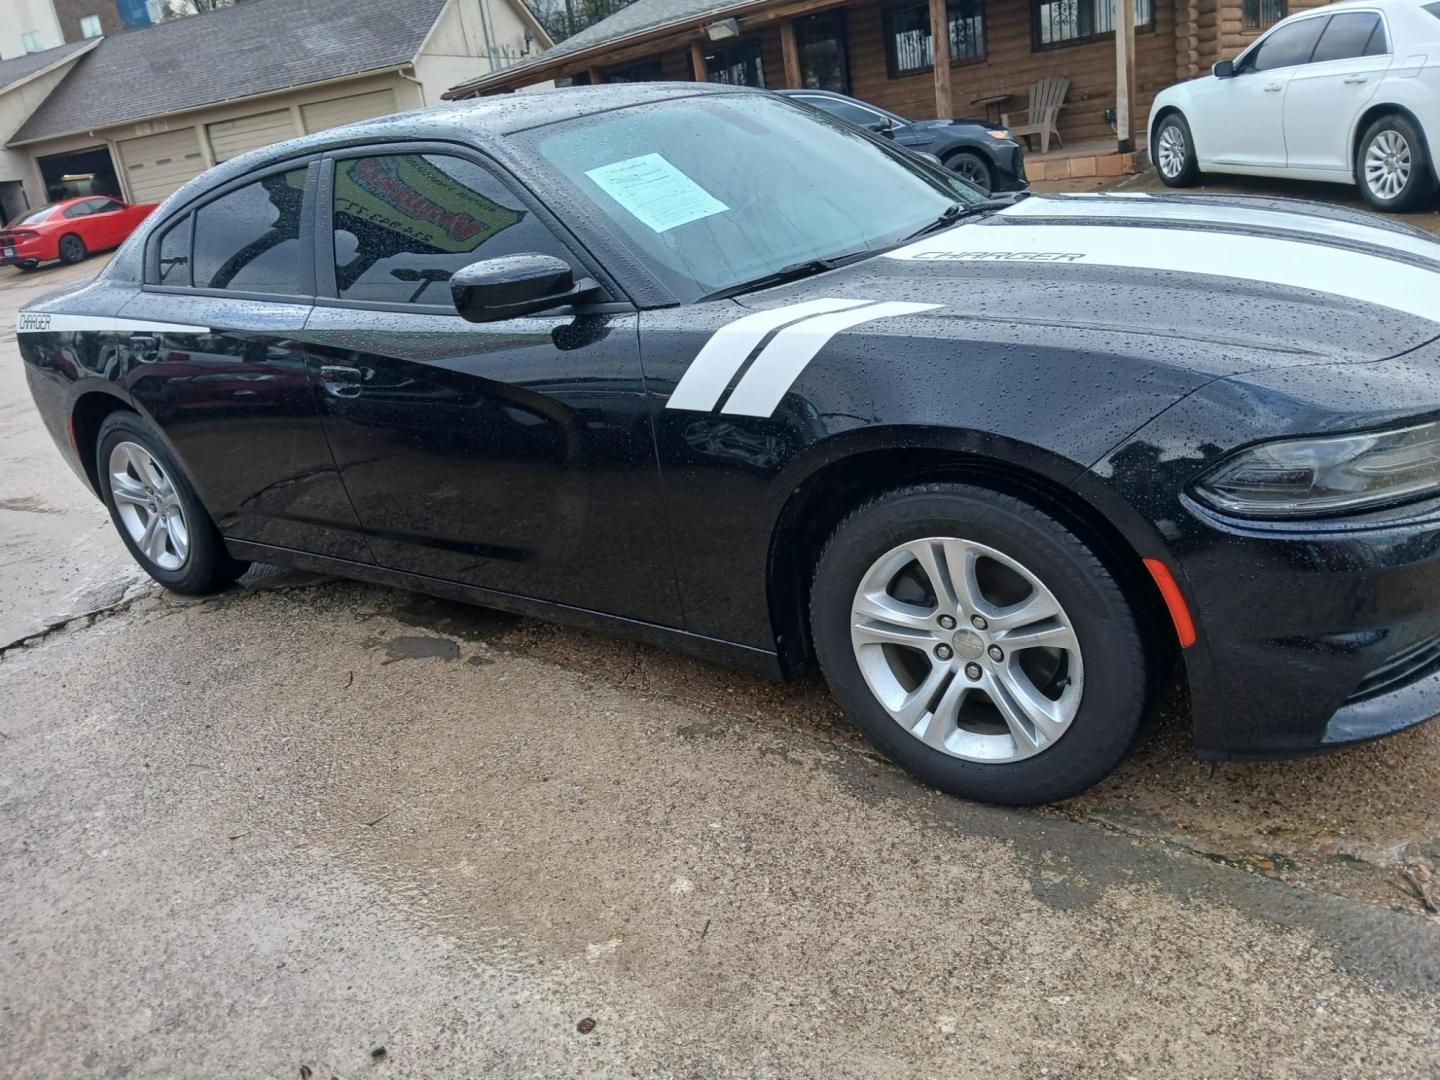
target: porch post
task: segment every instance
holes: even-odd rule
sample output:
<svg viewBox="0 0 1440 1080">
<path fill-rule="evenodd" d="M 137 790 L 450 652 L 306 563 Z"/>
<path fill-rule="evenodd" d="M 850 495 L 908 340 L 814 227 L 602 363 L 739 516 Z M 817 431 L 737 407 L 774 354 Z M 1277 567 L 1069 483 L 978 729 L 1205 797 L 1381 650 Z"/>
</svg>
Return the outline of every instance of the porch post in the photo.
<svg viewBox="0 0 1440 1080">
<path fill-rule="evenodd" d="M 802 88 L 802 82 L 794 24 L 792 20 L 786 19 L 781 21 L 779 29 L 784 68 L 785 87 L 790 88 Z"/>
<path fill-rule="evenodd" d="M 708 73 L 702 44 L 698 41 L 692 41 L 690 48 L 691 63 L 694 81 L 708 81 Z"/>
<path fill-rule="evenodd" d="M 929 0 L 929 8 L 932 37 L 936 114 L 937 119 L 955 116 L 952 103 L 947 6 L 947 0 Z"/>
<path fill-rule="evenodd" d="M 1135 45 L 1134 36 L 1135 0 L 1114 0 L 1116 25 L 1115 41 L 1116 49 L 1116 132 L 1118 153 L 1130 153 L 1134 151 L 1133 121 L 1135 92 Z"/>
</svg>

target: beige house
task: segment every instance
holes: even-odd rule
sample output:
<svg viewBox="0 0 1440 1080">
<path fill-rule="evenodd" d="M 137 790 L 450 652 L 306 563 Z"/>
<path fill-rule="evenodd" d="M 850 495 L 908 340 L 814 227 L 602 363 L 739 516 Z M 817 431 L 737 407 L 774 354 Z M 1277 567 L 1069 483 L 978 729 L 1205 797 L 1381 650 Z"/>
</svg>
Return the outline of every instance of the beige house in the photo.
<svg viewBox="0 0 1440 1080">
<path fill-rule="evenodd" d="M 44 93 L 25 94 L 26 119 L 8 131 L 0 125 L 4 148 L 0 169 L 18 170 L 29 206 L 78 191 L 96 190 L 139 202 L 158 201 L 211 165 L 288 138 L 364 118 L 438 103 L 447 87 L 481 73 L 500 70 L 548 47 L 551 42 L 521 0 L 269 0 L 248 0 L 235 6 L 85 43 L 83 51 L 61 57 L 45 75 Z M 10 94 L 0 91 L 0 124 Z"/>
</svg>

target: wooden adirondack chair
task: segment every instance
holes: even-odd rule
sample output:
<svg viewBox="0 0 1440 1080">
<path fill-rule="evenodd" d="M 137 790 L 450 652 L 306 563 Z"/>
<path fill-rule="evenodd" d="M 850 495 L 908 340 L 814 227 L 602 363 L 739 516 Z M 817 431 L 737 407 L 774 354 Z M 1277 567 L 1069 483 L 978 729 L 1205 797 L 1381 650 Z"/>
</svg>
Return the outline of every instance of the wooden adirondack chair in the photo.
<svg viewBox="0 0 1440 1080">
<path fill-rule="evenodd" d="M 1040 135 L 1042 152 L 1048 152 L 1051 135 L 1063 147 L 1057 124 L 1058 116 L 1064 105 L 1070 82 L 1067 77 L 1048 77 L 1037 82 L 1031 88 L 1025 122 L 1017 125 L 1010 124 L 1008 115 L 1002 115 L 1001 122 L 1016 136 Z"/>
</svg>

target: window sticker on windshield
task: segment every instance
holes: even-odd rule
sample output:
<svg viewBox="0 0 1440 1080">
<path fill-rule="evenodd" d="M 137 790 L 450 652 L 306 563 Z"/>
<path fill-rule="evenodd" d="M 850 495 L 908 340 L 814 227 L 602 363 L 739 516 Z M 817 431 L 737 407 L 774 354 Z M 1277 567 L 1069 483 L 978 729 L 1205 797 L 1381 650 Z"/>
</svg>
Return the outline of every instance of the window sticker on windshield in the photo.
<svg viewBox="0 0 1440 1080">
<path fill-rule="evenodd" d="M 586 171 L 586 176 L 642 223 L 658 234 L 682 225 L 727 211 L 729 207 L 715 198 L 658 153 L 650 153 Z"/>
</svg>

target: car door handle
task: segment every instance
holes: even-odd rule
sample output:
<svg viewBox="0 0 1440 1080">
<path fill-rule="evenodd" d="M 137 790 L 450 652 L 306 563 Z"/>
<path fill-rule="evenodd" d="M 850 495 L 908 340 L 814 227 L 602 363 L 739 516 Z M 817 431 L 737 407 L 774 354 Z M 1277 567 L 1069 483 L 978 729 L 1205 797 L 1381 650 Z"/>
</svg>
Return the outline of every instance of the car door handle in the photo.
<svg viewBox="0 0 1440 1080">
<path fill-rule="evenodd" d="M 1368 76 L 1354 76 L 1343 79 L 1344 83 L 1350 85 L 1356 85 L 1368 82 Z"/>
<path fill-rule="evenodd" d="M 1283 88 L 1281 84 L 1272 84 L 1267 85 L 1263 88 L 1265 93 L 1273 93 L 1280 92 Z"/>
<path fill-rule="evenodd" d="M 348 366 L 322 365 L 319 370 L 322 381 L 343 385 L 358 385 L 366 381 L 366 375 L 360 368 Z"/>
</svg>

